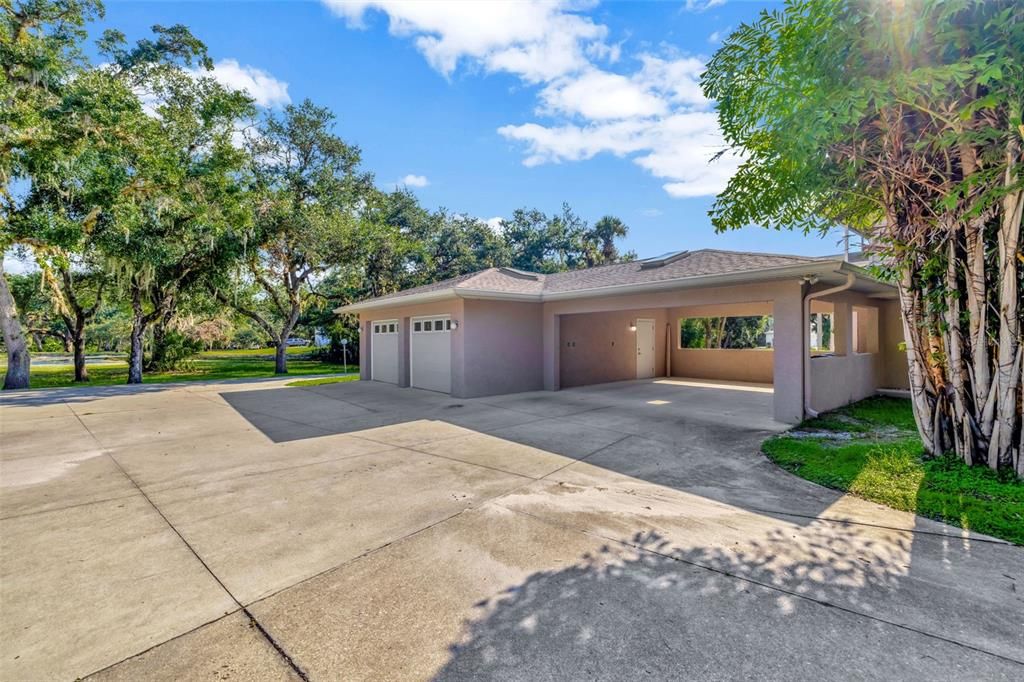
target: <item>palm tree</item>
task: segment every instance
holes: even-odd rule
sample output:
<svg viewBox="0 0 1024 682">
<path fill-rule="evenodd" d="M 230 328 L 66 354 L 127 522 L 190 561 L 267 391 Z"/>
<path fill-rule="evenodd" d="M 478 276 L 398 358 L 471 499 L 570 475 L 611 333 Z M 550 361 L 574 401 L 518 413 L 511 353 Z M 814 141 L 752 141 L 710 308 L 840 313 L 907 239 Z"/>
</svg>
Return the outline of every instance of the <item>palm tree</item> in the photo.
<svg viewBox="0 0 1024 682">
<path fill-rule="evenodd" d="M 603 217 L 595 223 L 590 235 L 592 242 L 600 242 L 600 257 L 599 264 L 613 263 L 619 260 L 619 253 L 614 240 L 626 237 L 629 228 L 623 221 L 616 217 L 608 215 Z"/>
</svg>

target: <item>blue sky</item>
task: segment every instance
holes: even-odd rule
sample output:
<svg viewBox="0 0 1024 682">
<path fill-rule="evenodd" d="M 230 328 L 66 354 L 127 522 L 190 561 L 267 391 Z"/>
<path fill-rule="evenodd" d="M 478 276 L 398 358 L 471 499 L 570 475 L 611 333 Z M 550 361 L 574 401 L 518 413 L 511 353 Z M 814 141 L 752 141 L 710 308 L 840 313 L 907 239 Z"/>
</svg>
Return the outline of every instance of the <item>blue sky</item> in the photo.
<svg viewBox="0 0 1024 682">
<path fill-rule="evenodd" d="M 709 167 L 705 158 L 720 145 L 711 104 L 703 100 L 696 85 L 703 64 L 730 28 L 754 17 L 766 3 L 709 1 L 605 3 L 549 0 L 503 3 L 322 2 L 108 2 L 106 18 L 94 28 L 117 27 L 132 40 L 145 36 L 152 24 L 184 23 L 207 44 L 221 80 L 246 89 L 268 108 L 309 98 L 337 113 L 339 134 L 362 147 L 365 166 L 383 187 L 406 180 L 424 204 L 489 219 L 509 215 L 516 207 L 531 206 L 553 213 L 565 201 L 591 223 L 604 214 L 616 214 L 632 228 L 625 245 L 645 257 L 674 249 L 711 247 L 820 255 L 839 251 L 835 237 L 824 240 L 754 228 L 716 236 L 706 215 L 715 191 L 729 178 L 730 160 Z"/>
</svg>

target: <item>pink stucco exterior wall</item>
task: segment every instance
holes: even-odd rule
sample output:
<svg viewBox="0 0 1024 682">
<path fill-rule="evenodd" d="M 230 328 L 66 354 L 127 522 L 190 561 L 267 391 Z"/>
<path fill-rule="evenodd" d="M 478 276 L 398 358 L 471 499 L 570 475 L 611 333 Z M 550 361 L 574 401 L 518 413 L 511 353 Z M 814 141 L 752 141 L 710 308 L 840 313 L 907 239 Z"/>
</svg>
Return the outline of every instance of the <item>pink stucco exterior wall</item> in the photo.
<svg viewBox="0 0 1024 682">
<path fill-rule="evenodd" d="M 666 310 L 660 309 L 627 310 L 599 313 L 568 314 L 560 316 L 560 387 L 566 388 L 576 386 L 632 379 L 636 379 L 636 332 L 630 330 L 630 326 L 639 318 L 655 320 L 655 376 L 665 376 L 666 320 Z"/>
<path fill-rule="evenodd" d="M 774 359 L 773 351 L 769 349 L 677 349 L 673 350 L 672 376 L 763 383 L 773 383 Z"/>
<path fill-rule="evenodd" d="M 395 318 L 400 321 L 399 385 L 408 386 L 409 318 L 420 315 L 447 314 L 460 323 L 451 338 L 452 396 L 467 397 L 564 387 L 635 378 L 635 335 L 628 328 L 637 317 L 655 319 L 657 351 L 656 374 L 774 383 L 774 418 L 794 424 L 804 417 L 804 343 L 803 297 L 808 286 L 791 278 L 740 286 L 683 289 L 646 294 L 603 296 L 536 303 L 454 298 L 434 303 L 380 309 L 361 313 L 361 351 L 363 379 L 372 356 L 370 321 Z M 874 392 L 875 388 L 906 386 L 906 360 L 898 347 L 903 335 L 894 301 L 870 298 L 862 294 L 847 292 L 814 303 L 813 309 L 833 311 L 837 318 L 836 356 L 813 360 L 808 381 L 812 390 L 812 405 L 819 411 Z M 774 351 L 699 351 L 678 349 L 678 318 L 685 316 L 769 314 L 774 315 Z M 853 348 L 852 324 L 842 325 L 856 306 L 876 308 L 878 352 L 859 355 L 846 351 Z"/>
<path fill-rule="evenodd" d="M 543 389 L 543 377 L 541 305 L 536 303 L 507 302 L 466 299 L 464 303 L 462 330 L 464 342 L 463 356 L 465 365 L 461 397 L 472 397 L 538 390 Z"/>
</svg>

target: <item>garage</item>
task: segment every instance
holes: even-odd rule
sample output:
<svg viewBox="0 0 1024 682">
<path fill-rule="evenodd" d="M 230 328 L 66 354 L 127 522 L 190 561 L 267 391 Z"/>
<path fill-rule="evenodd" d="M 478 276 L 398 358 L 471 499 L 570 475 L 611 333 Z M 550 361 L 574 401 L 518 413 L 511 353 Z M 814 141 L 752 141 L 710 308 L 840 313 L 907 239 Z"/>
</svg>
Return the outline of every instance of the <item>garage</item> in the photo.
<svg viewBox="0 0 1024 682">
<path fill-rule="evenodd" d="M 397 384 L 399 380 L 399 320 L 397 319 L 372 321 L 371 370 L 371 380 Z"/>
<path fill-rule="evenodd" d="M 410 383 L 412 387 L 445 393 L 451 393 L 451 336 L 452 322 L 449 315 L 437 315 L 412 318 L 410 340 Z"/>
</svg>

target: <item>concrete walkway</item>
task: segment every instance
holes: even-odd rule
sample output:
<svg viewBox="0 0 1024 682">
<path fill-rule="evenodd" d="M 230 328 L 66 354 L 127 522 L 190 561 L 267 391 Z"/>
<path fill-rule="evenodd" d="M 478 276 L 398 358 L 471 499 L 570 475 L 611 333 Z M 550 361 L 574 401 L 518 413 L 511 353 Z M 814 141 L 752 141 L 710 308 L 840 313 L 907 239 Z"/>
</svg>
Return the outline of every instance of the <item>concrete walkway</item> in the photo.
<svg viewBox="0 0 1024 682">
<path fill-rule="evenodd" d="M 951 680 L 1024 678 L 1024 549 L 828 491 L 778 470 L 757 453 L 760 441 L 782 427 L 771 420 L 771 392 L 753 386 L 651 381 L 470 400 L 364 382 L 295 389 L 275 382 L 79 389 L 4 395 L 0 407 L 0 679 L 429 679 L 818 678 Z"/>
</svg>

